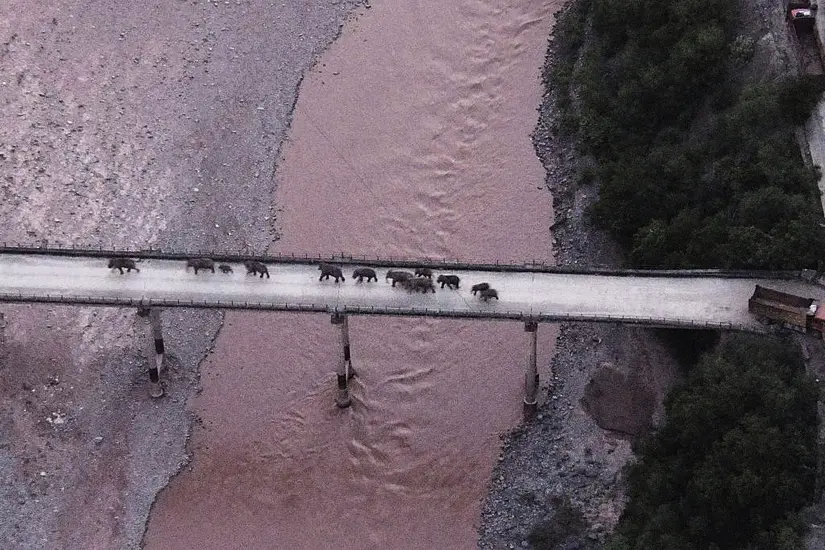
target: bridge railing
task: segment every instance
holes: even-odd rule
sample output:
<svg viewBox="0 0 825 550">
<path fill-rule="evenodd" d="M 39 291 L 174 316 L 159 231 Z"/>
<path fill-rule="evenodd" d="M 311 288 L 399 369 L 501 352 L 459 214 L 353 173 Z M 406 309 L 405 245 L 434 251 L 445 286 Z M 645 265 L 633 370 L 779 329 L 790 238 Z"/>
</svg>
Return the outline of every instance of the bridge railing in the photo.
<svg viewBox="0 0 825 550">
<path fill-rule="evenodd" d="M 19 293 L 0 293 L 0 302 L 13 303 L 49 303 L 54 304 L 123 307 L 145 307 L 211 309 L 234 309 L 315 313 L 336 313 L 354 315 L 422 316 L 461 319 L 472 319 L 550 322 L 611 322 L 652 327 L 733 330 L 759 332 L 763 330 L 761 326 L 708 321 L 700 322 L 690 319 L 667 319 L 652 317 L 640 317 L 575 313 L 551 314 L 532 314 L 517 310 L 446 310 L 428 307 L 359 306 L 331 307 L 325 304 L 279 303 L 232 300 L 208 302 L 189 300 L 154 298 L 148 299 L 96 296 L 68 296 L 56 294 L 34 295 Z"/>
<path fill-rule="evenodd" d="M 802 277 L 802 271 L 721 270 L 717 269 L 644 270 L 636 269 L 623 269 L 605 266 L 580 267 L 576 266 L 555 266 L 540 260 L 531 260 L 524 262 L 470 262 L 458 259 L 385 257 L 348 255 L 343 253 L 329 256 L 304 254 L 257 254 L 250 252 L 231 254 L 214 250 L 172 251 L 151 248 L 115 250 L 77 246 L 62 247 L 16 245 L 0 244 L 0 254 L 15 254 L 105 258 L 123 256 L 143 259 L 182 260 L 199 257 L 208 257 L 220 262 L 237 263 L 253 260 L 274 264 L 298 264 L 322 262 L 380 267 L 394 267 L 403 268 L 428 267 L 441 270 L 469 270 L 503 272 L 535 272 L 586 275 L 601 275 L 639 277 L 680 277 L 685 278 L 708 277 L 774 279 L 798 279 Z"/>
</svg>

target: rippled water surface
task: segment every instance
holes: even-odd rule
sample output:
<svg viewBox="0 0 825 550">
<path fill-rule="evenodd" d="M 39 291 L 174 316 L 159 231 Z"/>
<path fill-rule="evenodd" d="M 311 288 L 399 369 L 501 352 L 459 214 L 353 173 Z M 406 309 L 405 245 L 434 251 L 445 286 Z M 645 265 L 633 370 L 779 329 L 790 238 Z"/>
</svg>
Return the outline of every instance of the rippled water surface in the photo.
<svg viewBox="0 0 825 550">
<path fill-rule="evenodd" d="M 498 434 L 515 426 L 520 418 L 527 336 L 519 323 L 359 317 L 350 319 L 353 362 L 359 376 L 352 381 L 353 407 L 341 411 L 334 406 L 337 336 L 328 316 L 263 313 L 229 313 L 214 352 L 202 367 L 203 392 L 192 404 L 202 421 L 192 437 L 193 464 L 159 497 L 146 538 L 148 548 L 474 548 L 480 503 L 499 452 Z M 289 140 L 280 162 L 277 225 L 283 238 L 272 246 L 272 252 L 332 253 L 509 261 L 550 260 L 551 197 L 544 187 L 544 173 L 529 142 L 540 96 L 539 75 L 557 1 L 401 1 L 375 2 L 347 27 L 302 85 Z M 541 326 L 538 351 L 543 364 L 549 362 L 555 330 Z"/>
</svg>

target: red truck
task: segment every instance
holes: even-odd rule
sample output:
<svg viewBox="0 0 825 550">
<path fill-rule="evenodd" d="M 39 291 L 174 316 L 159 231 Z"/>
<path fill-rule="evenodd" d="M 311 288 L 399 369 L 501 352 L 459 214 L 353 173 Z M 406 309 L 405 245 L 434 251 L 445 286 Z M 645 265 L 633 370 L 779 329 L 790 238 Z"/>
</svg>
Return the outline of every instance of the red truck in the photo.
<svg viewBox="0 0 825 550">
<path fill-rule="evenodd" d="M 809 1 L 789 1 L 787 5 L 787 20 L 792 32 L 796 39 L 798 46 L 799 58 L 801 73 L 809 75 L 822 75 L 824 71 L 822 62 L 821 47 L 815 27 L 817 14 L 817 4 Z"/>
</svg>

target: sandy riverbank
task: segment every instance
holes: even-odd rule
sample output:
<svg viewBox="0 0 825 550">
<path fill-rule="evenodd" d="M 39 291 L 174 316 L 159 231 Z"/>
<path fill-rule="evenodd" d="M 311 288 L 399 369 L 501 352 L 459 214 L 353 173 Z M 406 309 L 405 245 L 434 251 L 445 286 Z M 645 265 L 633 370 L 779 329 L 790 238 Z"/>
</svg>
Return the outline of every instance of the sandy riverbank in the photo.
<svg viewBox="0 0 825 550">
<path fill-rule="evenodd" d="M 356 3 L 323 1 L 273 5 L 242 1 L 150 2 L 59 0 L 36 6 L 27 0 L 6 0 L 0 15 L 0 140 L 2 241 L 21 244 L 58 243 L 114 248 L 151 246 L 178 249 L 264 250 L 273 239 L 270 202 L 258 200 L 275 194 L 274 163 L 291 117 L 300 80 L 319 54 L 338 34 L 347 14 Z M 145 334 L 130 310 L 3 305 L 3 346 L 0 370 L 0 538 L 9 548 L 139 548 L 151 505 L 159 491 L 187 460 L 186 444 L 193 419 L 185 404 L 197 389 L 198 367 L 223 321 L 220 312 L 175 311 L 163 313 L 170 369 L 164 375 L 168 397 L 151 401 L 146 388 Z"/>
</svg>

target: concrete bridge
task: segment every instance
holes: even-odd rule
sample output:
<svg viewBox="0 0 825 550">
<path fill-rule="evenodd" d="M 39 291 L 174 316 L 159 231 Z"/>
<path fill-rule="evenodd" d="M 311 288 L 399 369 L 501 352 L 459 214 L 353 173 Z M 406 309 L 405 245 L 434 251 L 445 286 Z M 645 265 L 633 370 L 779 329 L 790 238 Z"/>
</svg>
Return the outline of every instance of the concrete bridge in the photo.
<svg viewBox="0 0 825 550">
<path fill-rule="evenodd" d="M 156 394 L 160 393 L 158 374 L 164 353 L 159 308 L 176 307 L 240 309 L 328 313 L 340 331 L 342 354 L 339 369 L 339 405 L 348 405 L 347 379 L 352 375 L 347 320 L 348 314 L 421 316 L 524 321 L 532 356 L 528 363 L 525 404 L 534 406 L 537 382 L 530 373 L 535 373 L 535 333 L 539 322 L 580 321 L 631 323 L 655 327 L 705 328 L 761 332 L 766 329 L 748 312 L 747 301 L 757 284 L 825 301 L 825 288 L 807 281 L 797 272 L 651 271 L 603 269 L 569 269 L 537 264 L 473 264 L 433 260 L 404 260 L 365 258 L 256 257 L 268 264 L 270 279 L 247 275 L 242 263 L 253 257 L 197 253 L 231 265 L 233 273 L 186 270 L 185 260 L 194 255 L 145 251 L 107 251 L 0 247 L 0 301 L 137 307 L 147 317 L 157 353 L 157 368 L 149 372 Z M 411 269 L 418 266 L 431 267 L 436 274 L 456 274 L 462 279 L 460 289 L 437 288 L 435 293 L 412 293 L 393 287 L 384 279 L 387 269 Z M 342 267 L 346 282 L 319 281 L 318 262 L 334 262 Z M 135 257 L 140 271 L 122 274 L 106 267 L 110 256 Z M 485 302 L 470 293 L 470 285 L 486 281 L 499 292 L 500 299 Z M 375 267 L 380 281 L 356 283 L 351 277 L 354 267 Z"/>
</svg>

